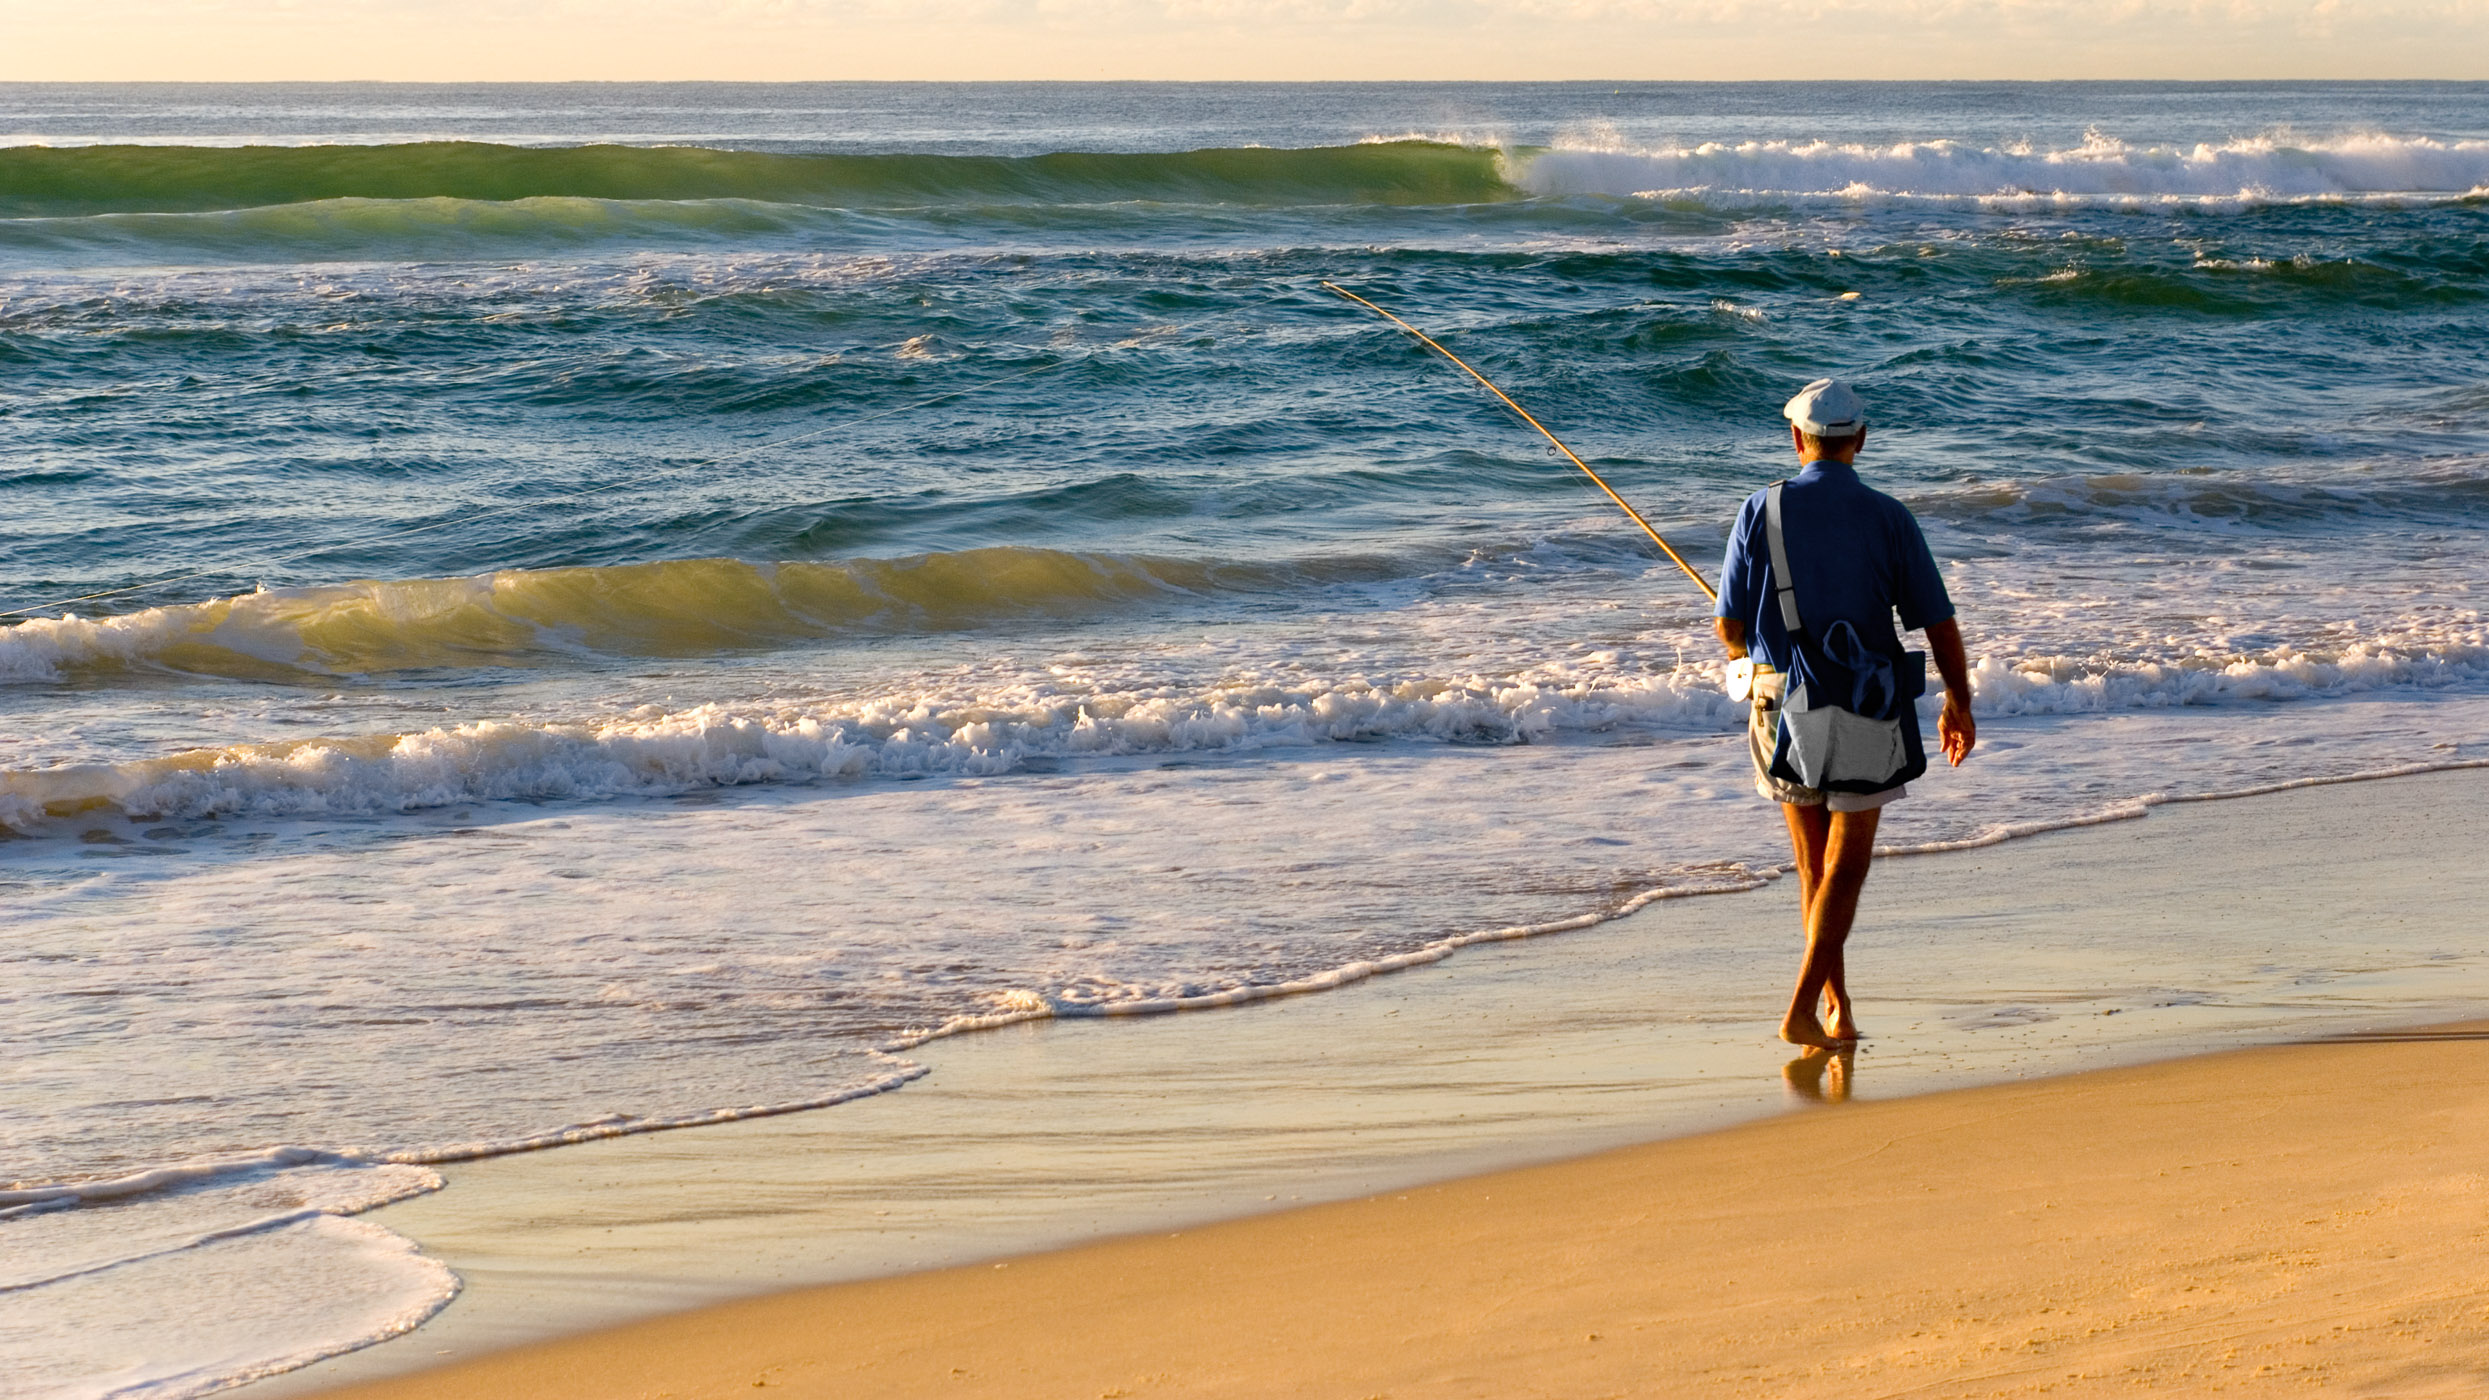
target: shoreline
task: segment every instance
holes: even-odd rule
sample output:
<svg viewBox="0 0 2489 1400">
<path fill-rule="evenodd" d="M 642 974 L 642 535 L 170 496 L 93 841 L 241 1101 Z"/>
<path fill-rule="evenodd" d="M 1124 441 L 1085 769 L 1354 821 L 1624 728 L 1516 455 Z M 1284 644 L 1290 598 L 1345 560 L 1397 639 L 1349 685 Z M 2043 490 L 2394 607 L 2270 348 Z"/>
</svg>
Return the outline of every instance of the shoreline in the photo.
<svg viewBox="0 0 2489 1400">
<path fill-rule="evenodd" d="M 1569 916 L 1538 923 L 1457 933 L 1405 952 L 1334 968 L 1289 982 L 1256 985 L 1194 996 L 958 1016 L 936 1027 L 906 1030 L 880 1048 L 887 1054 L 911 1051 L 937 1041 L 1031 1022 L 1109 1020 L 1236 1008 L 1263 1002 L 1340 990 L 1366 980 L 1436 964 L 1465 950 L 1493 944 L 1536 940 L 1582 931 L 1624 919 L 1660 902 L 1750 893 L 1785 877 L 1793 867 L 1785 863 L 1755 870 L 1749 878 L 1716 885 L 1663 887 L 1642 891 L 1608 911 Z M 2489 759 L 2459 759 L 2402 765 L 2385 769 L 2291 779 L 2233 790 L 2186 794 L 2146 793 L 2123 805 L 2068 818 L 2005 826 L 1967 839 L 1876 847 L 1878 861 L 1981 850 L 2023 840 L 2145 818 L 2160 806 L 2233 801 L 2317 788 L 2489 768 Z M 754 1114 L 810 1111 L 812 1104 L 757 1109 Z M 910 1080 L 867 1092 L 890 1092 Z M 701 1125 L 666 1124 L 648 1131 Z"/>
<path fill-rule="evenodd" d="M 1585 991 L 1629 974 L 1656 909 L 1669 911 L 1667 937 L 1722 938 L 1785 960 L 1787 885 L 1767 885 L 1749 901 L 1673 900 L 1565 938 L 1556 958 L 1524 942 L 1471 949 L 1427 979 L 1373 979 L 1331 997 L 1280 999 L 1245 1017 L 1128 1019 L 1106 1033 L 1089 1020 L 1043 1021 L 943 1043 L 941 1073 L 898 1094 L 804 1115 L 452 1167 L 454 1190 L 374 1214 L 443 1256 L 471 1281 L 470 1296 L 416 1334 L 253 1385 L 254 1395 L 304 1394 L 686 1306 L 836 1279 L 885 1276 L 1161 1227 L 1186 1228 L 1301 1201 L 1334 1199 L 1714 1129 L 1768 1114 L 1806 1089 L 1768 1076 L 1787 1050 L 1724 1027 L 1769 1011 L 1778 977 L 1742 1005 L 1672 1028 L 1631 987 Z M 1959 1006 L 1876 997 L 1886 1013 L 1854 1076 L 1861 1098 L 2164 1057 L 2313 1029 L 2412 1023 L 2408 990 L 2365 1009 L 2245 1014 L 2202 1003 L 2092 1008 L 2121 1020 L 2081 1026 L 2075 1005 L 2045 1006 L 1991 963 L 1965 974 L 1994 1004 L 1966 1031 Z M 1862 930 L 1888 975 L 2001 916 L 1978 887 L 2055 872 L 2064 901 L 2081 900 L 2146 848 L 2222 845 L 2229 822 L 2163 818 L 2070 828 L 1942 862 L 1899 862 L 1881 869 Z M 1235 1094 L 1256 1072 L 1284 1085 L 1285 1110 L 1249 1100 L 1232 1118 L 1090 1133 L 1087 1148 L 987 1126 L 1040 1090 L 1065 1119 L 1121 1122 L 1194 1094 Z M 2257 799 L 2261 828 L 2300 823 L 2268 864 L 2285 876 L 2342 854 L 2343 803 L 2283 793 Z M 918 1169 L 965 1191 L 978 1152 L 927 1150 L 922 1138 L 981 1132 L 993 1203 L 911 1202 L 905 1174 Z M 2406 810 L 2412 784 L 2441 787 L 2454 805 L 2478 779 L 2432 772 L 2354 787 L 2359 812 Z M 1427 1038 L 1485 1014 L 1518 1021 L 1456 1065 L 1426 1058 Z M 1896 947 L 1889 916 L 1906 901 L 1933 901 L 1916 949 Z M 2439 1017 L 2489 1002 L 2489 969 L 2467 969 Z M 684 1183 L 722 1174 L 752 1177 L 752 1190 L 683 1194 Z M 1155 1063 L 1164 1093 L 1135 1093 L 1119 1076 L 1149 1076 Z M 755 1250 L 758 1263 L 719 1271 L 716 1256 Z M 1678 1059 L 1667 1075 L 1619 1058 Z M 1176 1150 L 1205 1158 L 1184 1171 L 1166 1166 Z M 1476 1111 L 1467 1128 L 1423 1120 Z M 2370 822 L 2366 840 L 2396 842 Z"/>
<path fill-rule="evenodd" d="M 763 1296 L 524 1348 L 334 1393 L 345 1398 L 702 1394 L 770 1387 L 817 1395 L 1569 1395 L 1648 1393 L 1652 1378 L 1720 1395 L 1991 1394 L 2271 1391 L 2456 1396 L 2489 1384 L 2489 1291 L 2474 1262 L 2489 1239 L 2489 1191 L 2476 1152 L 2489 1123 L 2489 1082 L 2476 1072 L 2489 1021 L 2423 1031 L 2271 1046 L 1803 1114 L 1398 1192 L 933 1272 Z M 1838 1187 L 1790 1171 L 1791 1163 L 1821 1163 Z"/>
</svg>

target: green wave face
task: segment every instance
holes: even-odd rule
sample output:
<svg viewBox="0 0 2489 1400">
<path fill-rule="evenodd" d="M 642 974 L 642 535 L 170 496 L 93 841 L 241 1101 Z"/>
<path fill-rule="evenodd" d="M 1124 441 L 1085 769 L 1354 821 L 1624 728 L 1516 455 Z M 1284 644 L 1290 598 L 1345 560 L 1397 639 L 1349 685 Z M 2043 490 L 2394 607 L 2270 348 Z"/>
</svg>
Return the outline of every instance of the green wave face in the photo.
<svg viewBox="0 0 2489 1400">
<path fill-rule="evenodd" d="M 838 207 L 909 207 L 936 204 L 1159 202 L 1264 205 L 1479 203 L 1521 197 L 1504 179 L 1498 151 L 1407 140 L 1313 149 L 1235 148 L 1160 154 L 1062 153 L 1031 157 L 893 155 L 790 155 L 684 147 L 589 146 L 533 149 L 463 141 L 360 146 L 206 148 L 173 146 L 18 147 L 0 150 L 0 216 L 30 217 L 125 213 L 193 213 L 346 198 L 506 201 L 552 196 L 629 200 L 741 199 Z"/>
<path fill-rule="evenodd" d="M 138 669 L 268 680 L 441 668 L 530 665 L 553 656 L 703 657 L 817 639 L 954 632 L 1034 619 L 1079 619 L 1178 597 L 1259 591 L 1390 576 L 1396 565 L 1384 557 L 1338 555 L 1275 565 L 1001 546 L 896 558 L 756 563 L 727 557 L 497 572 L 468 576 L 361 582 L 259 592 L 99 619 L 35 619 L 0 629 L 0 681 Z"/>
</svg>

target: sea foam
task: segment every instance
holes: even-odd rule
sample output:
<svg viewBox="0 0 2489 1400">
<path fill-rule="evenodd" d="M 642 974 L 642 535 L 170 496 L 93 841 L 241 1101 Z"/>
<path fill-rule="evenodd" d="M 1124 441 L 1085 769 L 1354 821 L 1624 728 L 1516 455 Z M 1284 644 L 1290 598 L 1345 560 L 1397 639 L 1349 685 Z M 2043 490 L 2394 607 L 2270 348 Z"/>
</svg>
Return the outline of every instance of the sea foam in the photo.
<svg viewBox="0 0 2489 1400">
<path fill-rule="evenodd" d="M 1848 142 L 1771 140 L 1650 149 L 1550 149 L 1517 159 L 1514 179 L 1539 195 L 1605 195 L 1718 203 L 1776 203 L 1803 200 L 1966 203 L 2010 208 L 2070 205 L 2235 205 L 2307 201 L 2464 198 L 2489 188 L 2489 142 L 2371 134 L 2299 143 L 2277 136 L 2181 146 L 2131 142 L 2094 131 L 2081 145 L 2057 149 L 1977 145 L 1946 139 L 1869 145 Z"/>
<path fill-rule="evenodd" d="M 1617 731 L 1688 735 L 1734 731 L 1743 714 L 1722 692 L 1720 663 L 1700 660 L 1654 674 L 1615 656 L 1510 673 L 1316 677 L 1226 673 L 1207 685 L 1029 679 L 1000 687 L 917 691 L 839 702 L 646 706 L 618 716 L 569 722 L 483 721 L 435 729 L 237 745 L 117 763 L 0 771 L 0 823 L 22 833 L 74 828 L 96 814 L 166 819 L 403 813 L 479 801 L 588 800 L 757 784 L 1009 774 L 1033 761 L 1256 751 L 1384 740 L 1512 745 Z M 2239 654 L 2184 647 L 2160 656 L 1983 655 L 1972 670 L 1976 712 L 1997 716 L 2080 714 L 2477 685 L 2489 676 L 2489 626 L 2466 614 L 2443 625 Z"/>
</svg>

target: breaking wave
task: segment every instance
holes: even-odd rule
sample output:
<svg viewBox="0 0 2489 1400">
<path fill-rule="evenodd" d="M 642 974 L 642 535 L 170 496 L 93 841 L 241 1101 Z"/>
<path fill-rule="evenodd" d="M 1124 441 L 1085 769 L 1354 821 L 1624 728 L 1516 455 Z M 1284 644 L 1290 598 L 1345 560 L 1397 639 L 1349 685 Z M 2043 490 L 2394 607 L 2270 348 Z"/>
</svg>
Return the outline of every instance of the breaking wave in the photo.
<svg viewBox="0 0 2489 1400">
<path fill-rule="evenodd" d="M 1717 204 L 1778 203 L 1794 200 L 1967 203 L 2014 210 L 2059 205 L 2212 206 L 2328 201 L 2439 200 L 2489 195 L 2489 141 L 2370 135 L 2298 144 L 2277 136 L 2188 145 L 2135 144 L 2094 132 L 2079 146 L 2053 150 L 1973 145 L 1947 139 L 1876 145 L 1814 141 L 1751 141 L 1654 150 L 1551 149 L 1528 156 L 1515 181 L 1536 196 L 1598 195 Z"/>
<path fill-rule="evenodd" d="M 1165 153 L 1062 153 L 1025 157 L 916 154 L 798 155 L 687 147 L 584 146 L 547 148 L 459 142 L 299 147 L 88 146 L 0 148 L 0 216 L 23 218 L 138 213 L 195 213 L 344 199 L 510 201 L 544 198 L 644 201 L 740 200 L 844 208 L 907 208 L 939 205 L 1090 204 L 1138 201 L 1240 205 L 1448 204 L 1513 199 L 1494 150 L 1426 141 L 1400 141 L 1314 149 L 1237 148 Z"/>
<path fill-rule="evenodd" d="M 2489 504 L 2489 473 L 2479 459 L 2459 458 L 2416 466 L 2402 462 L 2262 475 L 2214 470 L 2064 474 L 1967 482 L 1909 492 L 1911 508 L 1928 518 L 2091 529 L 2107 521 L 2180 526 L 2199 533 L 2374 524 L 2387 521 L 2443 522 L 2467 519 Z"/>
<path fill-rule="evenodd" d="M 0 826 L 31 835 L 92 814 L 154 819 L 390 814 L 494 800 L 578 800 L 817 780 L 997 775 L 1063 760 L 1174 753 L 1247 753 L 1341 742 L 1525 743 L 1620 729 L 1685 735 L 1734 732 L 1745 714 L 1723 694 L 1719 665 L 1707 662 L 1656 674 L 1629 669 L 1535 670 L 1506 675 L 1304 678 L 1233 674 L 1207 686 L 1075 684 L 1054 680 L 809 704 L 641 709 L 602 720 L 567 723 L 483 722 L 416 732 L 235 745 L 120 763 L 0 772 Z M 2402 635 L 2243 655 L 2194 654 L 2157 659 L 1986 656 L 1973 669 L 1977 711 L 1984 715 L 2068 714 L 2327 697 L 2395 687 L 2443 688 L 2489 681 L 2489 636 L 2475 626 L 2461 637 Z"/>
<path fill-rule="evenodd" d="M 557 656 L 698 656 L 825 638 L 960 631 L 1019 619 L 1080 617 L 1159 599 L 1384 576 L 1388 561 L 1352 557 L 1267 566 L 1000 546 L 897 558 L 769 564 L 722 558 L 495 572 L 462 577 L 360 582 L 272 590 L 97 619 L 40 618 L 0 630 L 0 683 L 50 682 L 74 674 L 137 670 L 279 680 L 431 668 L 523 665 Z"/>
<path fill-rule="evenodd" d="M 469 142 L 310 147 L 0 147 L 0 215 L 31 237 L 31 223 L 96 216 L 193 215 L 315 204 L 342 210 L 307 220 L 369 229 L 392 218 L 357 204 L 432 205 L 424 221 L 494 219 L 473 205 L 521 206 L 531 222 L 650 220 L 743 232 L 781 222 L 771 206 L 872 210 L 1015 205 L 1095 205 L 1133 202 L 1253 206 L 1445 205 L 1593 194 L 1727 205 L 1807 199 L 1973 202 L 2014 208 L 2053 204 L 2206 205 L 2479 197 L 2489 192 L 2489 141 L 2371 134 L 2303 142 L 2276 135 L 2193 145 L 2136 144 L 2096 132 L 2074 147 L 1985 146 L 1944 139 L 1875 145 L 1826 141 L 1762 140 L 1643 150 L 1574 146 L 1499 148 L 1416 138 L 1298 149 L 1247 147 L 1159 153 L 1071 152 L 1015 157 L 911 153 L 804 155 L 687 147 L 521 147 Z"/>
</svg>

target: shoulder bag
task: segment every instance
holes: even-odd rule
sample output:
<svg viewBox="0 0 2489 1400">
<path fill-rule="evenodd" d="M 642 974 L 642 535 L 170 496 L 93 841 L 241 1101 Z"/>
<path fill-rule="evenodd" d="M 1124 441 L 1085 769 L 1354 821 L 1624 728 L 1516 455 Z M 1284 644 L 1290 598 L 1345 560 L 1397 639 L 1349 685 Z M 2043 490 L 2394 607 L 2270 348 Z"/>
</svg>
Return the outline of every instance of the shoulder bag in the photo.
<svg viewBox="0 0 2489 1400">
<path fill-rule="evenodd" d="M 1858 793 L 1883 791 L 1925 774 L 1927 763 L 1918 729 L 1915 701 L 1926 690 L 1926 654 L 1910 651 L 1898 659 L 1866 645 L 1848 620 L 1836 620 L 1817 638 L 1803 624 L 1783 532 L 1782 482 L 1774 482 L 1766 492 L 1766 530 L 1777 605 L 1793 646 L 1792 673 L 1783 680 L 1771 774 L 1809 788 Z"/>
</svg>

